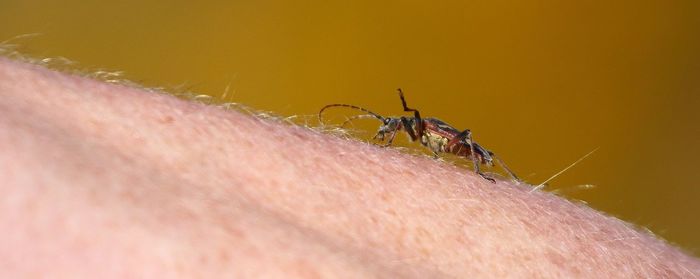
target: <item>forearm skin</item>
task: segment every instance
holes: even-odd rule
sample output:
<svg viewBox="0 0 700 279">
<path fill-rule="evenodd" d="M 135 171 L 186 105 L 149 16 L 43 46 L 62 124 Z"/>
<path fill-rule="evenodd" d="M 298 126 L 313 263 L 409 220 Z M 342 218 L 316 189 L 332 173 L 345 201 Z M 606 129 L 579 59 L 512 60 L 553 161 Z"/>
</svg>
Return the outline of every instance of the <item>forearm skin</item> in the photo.
<svg viewBox="0 0 700 279">
<path fill-rule="evenodd" d="M 492 185 L 467 170 L 436 161 L 296 127 L 130 87 L 109 84 L 0 58 L 0 191 L 0 229 L 0 277 L 53 275 L 76 277 L 237 277 L 366 278 L 408 277 L 523 278 L 693 278 L 700 275 L 698 260 L 620 221 L 548 193 L 504 181 Z"/>
</svg>

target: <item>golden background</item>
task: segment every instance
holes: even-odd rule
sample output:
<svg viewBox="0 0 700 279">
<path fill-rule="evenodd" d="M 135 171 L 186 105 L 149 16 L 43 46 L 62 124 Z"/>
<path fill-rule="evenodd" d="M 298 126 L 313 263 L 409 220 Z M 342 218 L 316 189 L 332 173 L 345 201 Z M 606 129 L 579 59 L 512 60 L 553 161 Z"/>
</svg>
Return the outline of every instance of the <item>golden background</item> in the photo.
<svg viewBox="0 0 700 279">
<path fill-rule="evenodd" d="M 438 117 L 460 129 L 471 128 L 477 141 L 500 155 L 522 177 L 536 185 L 597 147 L 598 151 L 551 182 L 549 189 L 573 199 L 584 201 L 595 208 L 644 227 L 697 255 L 700 246 L 700 169 L 700 111 L 700 1 L 693 1 L 324 1 L 225 1 L 196 4 L 192 1 L 0 1 L 0 41 L 25 34 L 41 33 L 31 38 L 14 40 L 21 52 L 37 57 L 65 57 L 78 63 L 74 68 L 92 70 L 103 69 L 124 71 L 124 77 L 151 86 L 210 95 L 230 101 L 283 115 L 312 115 L 325 104 L 339 102 L 360 105 L 386 115 L 402 114 L 395 88 L 402 87 L 410 106 L 421 109 L 423 115 Z M 377 123 L 369 122 L 360 127 L 374 129 Z M 337 111 L 333 113 L 351 115 L 352 111 Z"/>
</svg>

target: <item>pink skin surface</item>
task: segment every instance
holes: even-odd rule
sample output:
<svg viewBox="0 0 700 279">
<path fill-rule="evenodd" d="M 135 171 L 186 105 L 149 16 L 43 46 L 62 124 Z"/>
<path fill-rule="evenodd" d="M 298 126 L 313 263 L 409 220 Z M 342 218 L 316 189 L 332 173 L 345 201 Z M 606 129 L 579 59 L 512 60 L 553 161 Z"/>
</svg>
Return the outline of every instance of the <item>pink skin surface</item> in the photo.
<svg viewBox="0 0 700 279">
<path fill-rule="evenodd" d="M 479 278 L 694 278 L 700 275 L 700 261 L 667 244 L 616 219 L 553 195 L 503 181 L 493 184 L 464 169 L 428 159 L 283 124 L 213 107 L 180 100 L 171 96 L 64 74 L 40 67 L 0 58 L 0 191 L 0 277 L 105 277 L 370 278 L 429 278 L 452 277 Z"/>
</svg>

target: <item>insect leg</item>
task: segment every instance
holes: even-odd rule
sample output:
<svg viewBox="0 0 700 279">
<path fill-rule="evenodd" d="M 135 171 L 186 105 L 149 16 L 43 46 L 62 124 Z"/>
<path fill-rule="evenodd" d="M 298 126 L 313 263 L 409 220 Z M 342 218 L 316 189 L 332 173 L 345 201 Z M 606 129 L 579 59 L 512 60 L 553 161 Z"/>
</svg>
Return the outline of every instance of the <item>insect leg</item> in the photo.
<svg viewBox="0 0 700 279">
<path fill-rule="evenodd" d="M 401 117 L 400 119 L 404 129 L 411 139 L 413 141 L 417 140 L 418 138 L 415 133 L 410 122 L 409 122 L 408 118 L 404 117 Z"/>
<path fill-rule="evenodd" d="M 382 147 L 387 147 L 391 145 L 398 131 L 398 129 L 395 129 L 391 134 L 386 144 L 382 145 Z"/>
<path fill-rule="evenodd" d="M 506 164 L 497 156 L 492 152 L 489 151 L 489 153 L 497 162 L 515 181 L 519 182 L 521 181 L 517 175 L 516 177 L 516 174 L 508 168 Z"/>
<path fill-rule="evenodd" d="M 419 111 L 416 109 L 408 108 L 402 91 L 400 88 L 396 90 L 398 90 L 400 98 L 402 102 L 403 108 L 405 112 L 414 112 L 415 122 L 416 131 L 415 132 L 417 137 L 422 137 L 424 129 L 422 119 L 421 119 Z"/>
<path fill-rule="evenodd" d="M 480 163 L 475 150 L 475 144 L 472 139 L 470 130 L 467 129 L 462 132 L 453 138 L 448 144 L 449 148 L 455 145 L 463 144 L 460 142 L 464 139 L 469 146 L 473 163 L 475 172 L 485 179 L 495 184 L 495 179 L 488 176 L 484 174 L 480 171 Z"/>
</svg>

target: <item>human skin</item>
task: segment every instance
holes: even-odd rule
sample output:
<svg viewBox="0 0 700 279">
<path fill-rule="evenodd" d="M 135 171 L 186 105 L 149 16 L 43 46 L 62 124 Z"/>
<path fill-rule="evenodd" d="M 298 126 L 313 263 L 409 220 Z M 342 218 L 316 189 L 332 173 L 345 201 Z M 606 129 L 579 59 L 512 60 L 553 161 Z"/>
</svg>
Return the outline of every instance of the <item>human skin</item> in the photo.
<svg viewBox="0 0 700 279">
<path fill-rule="evenodd" d="M 441 162 L 285 124 L 215 107 L 181 100 L 168 95 L 56 72 L 42 67 L 0 58 L 0 271 L 1 278 L 36 277 L 117 277 L 354 278 L 431 278 L 450 277 L 483 278 L 693 278 L 700 275 L 700 262 L 649 234 L 599 212 L 542 191 L 531 192 L 531 186 L 504 181 L 492 184 L 464 169 Z"/>
</svg>

